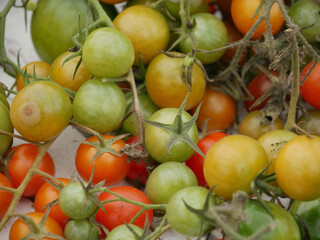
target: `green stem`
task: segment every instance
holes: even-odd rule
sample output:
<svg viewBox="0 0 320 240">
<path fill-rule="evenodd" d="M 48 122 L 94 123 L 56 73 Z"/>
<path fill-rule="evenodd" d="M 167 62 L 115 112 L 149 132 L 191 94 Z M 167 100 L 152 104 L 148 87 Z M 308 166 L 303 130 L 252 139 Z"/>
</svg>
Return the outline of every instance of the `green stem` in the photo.
<svg viewBox="0 0 320 240">
<path fill-rule="evenodd" d="M 115 28 L 115 27 L 112 21 L 108 15 L 106 13 L 102 7 L 99 1 L 100 0 L 89 0 L 89 5 L 97 12 L 99 20 L 99 22 L 104 24 L 105 25 L 109 27 Z"/>
</svg>

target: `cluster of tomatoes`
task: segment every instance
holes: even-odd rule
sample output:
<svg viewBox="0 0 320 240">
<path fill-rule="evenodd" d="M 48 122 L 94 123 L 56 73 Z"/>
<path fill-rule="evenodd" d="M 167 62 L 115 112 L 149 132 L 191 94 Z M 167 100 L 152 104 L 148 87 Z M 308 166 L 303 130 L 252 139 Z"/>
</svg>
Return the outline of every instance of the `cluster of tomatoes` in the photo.
<svg viewBox="0 0 320 240">
<path fill-rule="evenodd" d="M 5 90 L 0 86 L 0 154 L 3 173 L 0 173 L 0 218 L 4 224 L 11 218 L 12 208 L 22 196 L 33 199 L 35 211 L 22 216 L 11 226 L 10 240 L 39 238 L 83 240 L 90 239 L 155 239 L 169 227 L 180 234 L 189 237 L 206 235 L 219 226 L 227 236 L 238 240 L 264 233 L 263 239 L 301 239 L 308 236 L 313 240 L 320 239 L 319 224 L 320 212 L 320 116 L 318 45 L 320 26 L 320 4 L 314 0 L 282 1 L 275 0 L 268 15 L 258 26 L 256 22 L 270 3 L 259 0 L 176 1 L 172 0 L 114 0 L 39 0 L 32 16 L 31 33 L 35 49 L 43 61 L 31 62 L 22 68 L 16 79 L 16 94 L 12 102 L 8 103 Z M 258 59 L 260 71 L 248 64 L 259 55 L 259 46 L 281 38 L 286 30 L 285 21 L 290 26 L 294 26 L 301 44 L 301 67 L 299 96 L 279 94 L 279 81 L 292 78 L 293 63 L 287 72 L 267 69 L 271 59 Z M 55 161 L 46 150 L 69 124 L 91 135 L 81 142 L 75 154 L 75 165 L 79 181 L 69 177 L 55 179 Z M 214 77 L 234 63 L 233 59 L 238 59 L 233 68 L 242 78 L 242 100 L 226 93 L 230 78 L 216 84 L 209 81 L 209 77 Z M 295 124 L 288 129 L 288 118 L 285 109 L 274 116 L 265 116 L 265 109 L 271 106 L 276 94 L 281 95 L 285 106 L 292 104 L 292 98 L 298 98 L 301 108 L 294 117 Z M 226 211 L 218 210 L 233 206 L 234 197 L 240 190 L 251 197 L 241 210 L 246 216 L 244 221 L 226 218 Z M 262 190 L 274 199 L 280 196 L 291 200 L 290 211 L 272 201 L 254 200 Z M 12 147 L 14 129 L 26 143 Z M 164 219 L 151 231 L 155 214 Z M 275 224 L 265 233 L 261 229 L 271 223 Z M 237 51 L 242 45 L 246 44 L 239 56 Z M 119 13 L 119 2 L 126 2 Z M 233 48 L 224 47 L 229 43 L 234 44 Z M 249 35 L 248 42 L 240 42 Z M 290 83 L 286 85 L 294 89 L 294 84 Z M 132 183 L 139 183 L 140 188 L 135 187 Z"/>
</svg>

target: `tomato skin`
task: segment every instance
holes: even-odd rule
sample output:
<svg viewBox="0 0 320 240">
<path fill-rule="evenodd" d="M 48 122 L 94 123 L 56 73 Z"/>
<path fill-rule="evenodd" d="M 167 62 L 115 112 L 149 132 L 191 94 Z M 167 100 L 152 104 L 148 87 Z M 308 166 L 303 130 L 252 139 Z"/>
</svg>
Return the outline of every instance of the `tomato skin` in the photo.
<svg viewBox="0 0 320 240">
<path fill-rule="evenodd" d="M 169 153 L 167 150 L 167 146 L 169 142 L 171 135 L 166 130 L 153 126 L 149 124 L 146 124 L 145 131 L 145 145 L 147 150 L 152 158 L 156 161 L 162 163 L 171 161 L 184 162 L 189 159 L 194 152 L 194 149 L 185 142 L 179 139 L 173 144 Z M 165 124 L 173 124 L 175 118 L 179 110 L 176 108 L 163 108 L 154 113 L 149 119 L 151 121 L 157 122 Z M 195 123 L 186 134 L 188 134 L 191 139 L 196 144 L 198 140 L 198 133 L 197 128 Z M 183 110 L 182 117 L 182 121 L 185 122 L 190 121 L 192 117 L 188 113 Z"/>
<path fill-rule="evenodd" d="M 202 99 L 202 103 L 200 111 L 198 117 L 196 121 L 198 129 L 203 131 L 205 120 L 209 119 L 207 123 L 207 131 L 225 130 L 230 127 L 236 115 L 236 105 L 234 100 L 229 96 L 223 93 L 216 90 L 207 87 L 204 96 Z M 191 109 L 191 113 L 194 114 L 197 108 L 197 106 Z"/>
<path fill-rule="evenodd" d="M 212 14 L 208 13 L 198 13 L 191 16 L 191 22 L 194 20 L 196 25 L 192 28 L 191 32 L 193 35 L 193 37 L 197 44 L 196 47 L 197 49 L 201 49 L 209 51 L 223 47 L 227 42 L 228 37 L 226 28 L 223 22 L 219 18 Z M 196 53 L 196 58 L 200 60 L 204 64 L 208 64 L 212 63 L 216 61 L 224 54 L 225 50 L 209 54 Z M 181 41 L 179 45 L 181 52 L 186 54 L 192 51 L 193 45 L 192 37 L 188 37 Z"/>
<path fill-rule="evenodd" d="M 256 177 L 258 173 L 266 167 L 268 163 L 267 154 L 260 144 L 255 140 L 250 137 L 243 135 L 230 135 L 220 140 L 211 147 L 206 156 L 204 162 L 204 175 L 209 187 L 215 186 L 213 191 L 219 196 L 226 199 L 231 199 L 234 192 L 241 190 L 250 193 L 250 182 Z"/>
<path fill-rule="evenodd" d="M 47 182 L 40 187 L 35 196 L 34 205 L 35 211 L 44 213 L 48 209 L 43 207 L 47 206 L 50 202 L 51 202 L 55 200 L 60 196 L 59 191 L 50 184 Z M 64 229 L 66 224 L 69 217 L 64 214 L 61 209 L 59 205 L 60 204 L 56 204 L 51 207 L 51 209 L 49 215 L 52 218 L 60 225 L 62 229 Z M 62 182 L 64 186 L 68 184 L 69 183 L 69 179 L 63 178 L 58 178 L 58 180 Z"/>
<path fill-rule="evenodd" d="M 294 138 L 287 142 L 281 149 L 278 154 L 276 161 L 275 170 L 277 181 L 281 189 L 290 197 L 296 200 L 305 201 L 310 201 L 320 197 L 320 150 L 319 146 L 320 142 L 320 137 L 314 136 L 310 138 L 304 135 L 302 135 Z"/>
<path fill-rule="evenodd" d="M 190 15 L 192 15 L 199 12 L 205 12 L 209 13 L 210 12 L 209 5 L 203 0 L 192 0 L 194 1 L 190 1 Z M 171 0 L 164 0 L 164 3 L 171 16 L 172 16 L 177 19 L 180 19 L 180 14 L 179 16 L 180 8 L 180 3 L 179 1 Z M 185 9 L 186 8 L 188 3 L 188 1 L 187 0 L 184 4 Z"/>
<path fill-rule="evenodd" d="M 125 34 L 129 39 L 133 45 L 135 52 L 135 58 L 134 65 L 139 65 L 139 53 L 141 54 L 141 58 L 144 65 L 147 65 L 153 58 L 159 54 L 159 50 L 165 50 L 168 44 L 170 36 L 170 32 L 168 24 L 164 16 L 158 11 L 147 6 L 143 5 L 136 5 L 125 9 L 114 19 L 114 23 L 115 27 Z"/>
<path fill-rule="evenodd" d="M 173 229 L 181 234 L 191 237 L 194 236 L 198 236 L 200 232 L 205 233 L 213 226 L 208 222 L 204 222 L 203 227 L 202 225 L 200 216 L 193 213 L 184 205 L 186 204 L 195 209 L 199 210 L 203 209 L 207 197 L 210 191 L 205 188 L 197 186 L 187 187 L 176 192 L 169 200 L 166 212 L 168 222 Z M 210 195 L 208 206 L 211 207 L 215 205 L 215 199 L 213 195 Z M 185 220 L 188 219 L 188 221 Z"/>
<path fill-rule="evenodd" d="M 248 217 L 248 221 L 239 224 L 238 233 L 243 236 L 249 236 L 258 230 L 264 227 L 273 222 L 275 225 L 275 229 L 265 235 L 262 239 L 267 240 L 275 240 L 273 239 L 282 240 L 288 240 L 286 239 L 295 240 L 300 240 L 300 233 L 299 228 L 290 213 L 278 205 L 274 203 L 270 202 L 266 202 L 266 203 L 275 219 L 272 218 L 272 217 L 262 205 L 261 203 L 256 200 L 250 200 L 245 204 L 244 210 Z"/>
<path fill-rule="evenodd" d="M 260 4 L 261 0 L 232 0 L 231 7 L 231 14 L 233 21 L 240 32 L 246 34 L 254 24 L 257 19 L 260 15 L 260 12 L 256 17 L 252 18 Z M 278 32 L 281 29 L 284 22 L 284 18 L 279 7 L 277 3 L 272 6 L 270 13 L 271 32 L 274 34 Z M 252 38 L 256 39 L 260 39 L 263 33 L 267 31 L 266 21 L 264 19 L 254 33 Z"/>
<path fill-rule="evenodd" d="M 127 157 L 126 155 L 122 155 L 120 158 L 110 153 L 104 153 L 97 158 L 91 163 L 92 158 L 93 158 L 97 151 L 98 150 L 94 147 L 84 143 L 82 143 L 78 148 L 76 153 L 75 162 L 77 171 L 83 180 L 88 181 L 95 166 L 95 170 L 92 182 L 92 184 L 96 184 L 106 179 L 105 186 L 111 186 L 116 184 L 122 181 L 126 177 L 130 167 L 130 163 L 126 161 Z M 112 145 L 113 149 L 119 152 L 124 147 L 125 143 L 121 140 L 116 140 Z M 97 137 L 93 136 L 87 138 L 86 141 L 91 142 L 98 142 Z M 111 135 L 102 135 L 107 140 L 114 137 Z"/>
<path fill-rule="evenodd" d="M 8 101 L 6 97 L 6 93 L 2 86 L 0 86 L 0 103 L 3 103 L 9 110 L 10 108 L 10 106 Z"/>
<path fill-rule="evenodd" d="M 68 221 L 64 231 L 65 236 L 66 240 L 97 240 L 99 235 L 99 228 L 90 222 L 86 220 L 70 220 L 72 221 Z"/>
<path fill-rule="evenodd" d="M 305 80 L 300 86 L 300 93 L 303 99 L 312 106 L 317 109 L 320 110 L 320 99 L 318 95 L 320 90 L 319 78 L 320 70 L 320 63 L 317 63 L 316 65 L 309 75 Z M 301 73 L 300 81 L 302 81 L 307 74 L 309 70 L 313 64 L 313 62 L 310 62 L 303 70 Z"/>
<path fill-rule="evenodd" d="M 50 76 L 51 80 L 57 83 L 61 86 L 69 89 L 73 91 L 77 91 L 82 84 L 90 79 L 92 76 L 85 67 L 83 63 L 80 63 L 80 64 L 74 77 L 74 72 L 78 63 L 80 59 L 80 56 L 74 58 L 64 63 L 65 60 L 73 54 L 73 53 L 67 51 L 58 56 L 54 61 L 51 66 L 50 72 Z"/>
<path fill-rule="evenodd" d="M 30 231 L 29 227 L 28 226 L 23 220 L 19 219 L 17 219 L 13 224 L 11 227 L 9 235 L 9 240 L 22 240 Z M 49 232 L 60 236 L 63 237 L 63 231 L 57 222 L 50 217 L 48 216 L 45 222 L 44 226 L 45 230 Z M 36 224 L 38 224 L 41 220 L 42 219 L 44 214 L 43 213 L 35 212 L 31 212 L 26 214 L 31 217 Z M 42 238 L 42 240 L 54 240 L 54 238 L 50 238 L 44 237 L 46 238 Z"/>
<path fill-rule="evenodd" d="M 129 71 L 133 64 L 135 55 L 133 46 L 129 39 L 121 32 L 119 30 L 109 27 L 103 27 L 95 30 L 90 33 L 87 38 L 83 46 L 82 52 L 82 56 L 83 62 L 85 66 L 94 76 L 99 77 L 113 78 L 120 77 Z"/>
<path fill-rule="evenodd" d="M 34 61 L 36 62 L 31 62 L 25 65 L 22 69 L 24 71 L 26 70 L 27 73 L 32 74 L 35 72 L 36 76 L 41 77 L 47 77 L 50 75 L 50 71 L 51 65 L 46 62 L 42 61 Z M 23 77 L 19 74 L 17 77 L 16 81 L 16 85 L 17 91 L 20 91 L 24 86 Z"/>
<path fill-rule="evenodd" d="M 199 186 L 207 186 L 207 184 L 204 175 L 203 169 L 204 157 L 200 156 L 196 151 L 185 163 L 195 174 L 197 178 Z M 222 132 L 215 132 L 199 140 L 199 141 L 197 145 L 204 155 L 206 155 L 209 150 L 216 142 L 225 137 L 229 135 Z"/>
<path fill-rule="evenodd" d="M 8 165 L 8 170 L 10 178 L 14 187 L 18 188 L 25 177 L 27 173 L 31 167 L 38 153 L 38 147 L 32 144 L 22 144 L 12 148 L 9 152 L 13 153 Z M 22 196 L 27 197 L 31 197 L 35 196 L 38 190 L 45 182 L 44 177 L 40 175 L 36 174 L 32 178 L 23 192 Z M 53 176 L 55 175 L 55 165 L 53 160 L 49 153 L 45 153 L 45 154 L 37 168 L 38 169 L 47 173 Z"/>
<path fill-rule="evenodd" d="M 10 205 L 13 198 L 13 194 L 9 192 L 2 190 L 0 190 L 0 220 L 3 218 L 7 211 Z M 4 175 L 5 174 L 0 173 L 0 186 L 3 186 L 13 188 L 13 186 L 9 179 Z"/>
<path fill-rule="evenodd" d="M 307 112 L 299 117 L 297 121 L 299 127 L 303 129 L 310 134 L 318 136 L 320 136 L 320 111 L 318 110 L 313 109 L 308 111 Z"/>
<path fill-rule="evenodd" d="M 192 91 L 190 92 L 189 89 L 185 84 L 182 78 L 181 72 L 181 68 L 183 64 L 183 58 L 171 58 L 163 54 L 160 54 L 153 59 L 150 63 L 147 69 L 145 82 L 148 94 L 154 103 L 161 108 L 170 107 L 174 107 L 178 108 L 182 103 L 188 93 L 191 92 L 188 97 L 187 103 L 185 107 L 185 111 L 190 109 L 200 102 L 205 92 L 205 88 L 206 84 L 204 76 L 201 70 L 198 66 L 194 64 L 192 74 Z"/>
<path fill-rule="evenodd" d="M 51 140 L 59 135 L 67 126 L 71 117 L 71 102 L 66 92 L 59 86 L 55 83 L 47 81 L 36 81 L 23 88 L 15 97 L 12 102 L 10 112 L 11 121 L 15 129 L 23 136 L 30 140 L 39 142 Z"/>
<path fill-rule="evenodd" d="M 0 130 L 6 131 L 12 133 L 14 132 L 14 130 L 10 117 L 10 113 L 8 108 L 1 100 L 0 103 L 0 120 L 1 118 L 0 125 Z M 0 157 L 7 151 L 10 146 L 12 142 L 12 137 L 10 136 L 4 135 L 0 135 Z"/>
<path fill-rule="evenodd" d="M 107 214 L 101 209 L 99 209 L 96 215 L 96 221 L 102 224 L 110 231 L 116 227 L 125 223 L 129 223 L 134 216 L 143 208 L 133 204 L 120 201 L 116 201 L 103 204 L 108 214 Z M 127 186 L 119 186 L 111 188 L 109 190 L 131 200 L 147 204 L 150 204 L 150 201 L 146 195 L 141 191 L 133 187 Z M 145 222 L 148 214 L 149 227 L 151 225 L 153 218 L 153 211 L 154 210 L 150 209 L 143 212 L 132 224 L 144 229 Z M 105 201 L 113 199 L 117 199 L 117 197 L 108 192 L 104 192 L 98 197 L 100 201 Z"/>
<path fill-rule="evenodd" d="M 126 104 L 124 95 L 120 88 L 114 83 L 106 82 L 97 78 L 95 78 L 84 83 L 79 89 L 74 99 L 72 108 L 75 121 L 92 129 L 98 132 L 103 133 L 111 132 L 119 127 L 124 117 Z"/>
<path fill-rule="evenodd" d="M 145 191 L 148 197 L 153 204 L 164 204 L 168 202 L 172 195 L 181 189 L 191 186 L 198 186 L 197 179 L 192 170 L 183 164 L 178 162 L 166 162 L 156 167 L 151 173 L 147 181 Z"/>
<path fill-rule="evenodd" d="M 123 224 L 116 227 L 110 232 L 105 240 L 118 240 L 122 239 L 131 240 L 136 240 L 136 238 L 125 224 Z M 143 229 L 135 225 L 131 224 L 128 225 L 139 235 L 142 236 L 143 232 Z"/>
</svg>

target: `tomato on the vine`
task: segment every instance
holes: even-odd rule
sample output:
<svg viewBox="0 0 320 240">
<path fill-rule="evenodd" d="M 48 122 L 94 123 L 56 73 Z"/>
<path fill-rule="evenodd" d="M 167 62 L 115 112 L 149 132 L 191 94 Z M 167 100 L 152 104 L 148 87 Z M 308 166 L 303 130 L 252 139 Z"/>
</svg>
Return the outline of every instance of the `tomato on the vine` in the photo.
<svg viewBox="0 0 320 240">
<path fill-rule="evenodd" d="M 10 205 L 13 198 L 13 194 L 10 192 L 4 190 L 0 190 L 0 220 L 3 218 L 7 211 Z M 0 186 L 9 187 L 13 188 L 13 186 L 9 179 L 4 175 L 5 174 L 0 173 Z"/>
<path fill-rule="evenodd" d="M 186 9 L 189 7 L 190 9 L 190 15 L 192 15 L 196 13 L 203 12 L 209 13 L 210 11 L 209 6 L 207 2 L 203 0 L 195 0 L 191 1 L 185 1 L 184 4 L 184 8 Z M 166 7 L 170 14 L 172 16 L 177 19 L 180 19 L 180 14 L 179 16 L 180 10 L 180 1 L 172 0 L 164 0 L 165 7 Z M 187 6 L 188 5 L 189 3 L 189 6 Z"/>
<path fill-rule="evenodd" d="M 297 122 L 298 126 L 310 134 L 320 136 L 320 110 L 312 109 L 311 109 L 300 116 L 297 120 Z"/>
<path fill-rule="evenodd" d="M 10 113 L 8 108 L 1 100 L 0 102 L 0 120 L 1 118 L 0 125 L 0 130 L 10 132 L 8 133 L 13 133 L 14 131 L 14 130 L 10 117 Z M 12 142 L 12 137 L 7 135 L 0 135 L 0 157 L 5 154 L 5 153 L 8 149 L 10 146 Z"/>
<path fill-rule="evenodd" d="M 126 225 L 127 224 L 122 224 L 112 229 L 112 231 L 110 231 L 106 239 L 104 240 L 118 240 L 122 239 L 129 240 L 134 240 L 138 239 L 136 237 L 128 227 L 129 226 L 138 236 L 142 236 L 143 232 L 143 229 L 137 226 L 132 224 Z"/>
<path fill-rule="evenodd" d="M 97 240 L 99 235 L 99 229 L 97 226 L 85 219 L 80 219 L 82 220 L 72 220 L 68 221 L 64 230 L 64 232 L 66 240 Z"/>
</svg>

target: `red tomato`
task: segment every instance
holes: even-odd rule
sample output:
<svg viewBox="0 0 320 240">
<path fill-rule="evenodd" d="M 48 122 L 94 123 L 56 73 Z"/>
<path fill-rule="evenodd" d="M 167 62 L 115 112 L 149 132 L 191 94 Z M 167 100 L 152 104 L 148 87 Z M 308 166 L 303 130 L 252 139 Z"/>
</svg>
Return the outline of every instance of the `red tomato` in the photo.
<svg viewBox="0 0 320 240">
<path fill-rule="evenodd" d="M 42 185 L 35 196 L 34 207 L 37 212 L 43 212 L 43 213 L 48 209 L 43 207 L 47 206 L 50 202 L 51 202 L 55 200 L 59 197 L 59 191 L 50 184 L 46 182 L 46 183 Z M 61 227 L 63 230 L 67 223 L 68 217 L 64 214 L 60 208 L 59 204 L 54 204 L 56 205 L 53 205 L 50 211 L 49 216 L 53 218 Z M 58 178 L 63 184 L 64 186 L 68 184 L 69 180 L 70 179 L 62 178 Z"/>
<path fill-rule="evenodd" d="M 94 177 L 91 183 L 96 184 L 106 179 L 105 186 L 111 186 L 116 184 L 122 181 L 127 175 L 130 167 L 130 163 L 126 161 L 127 157 L 125 154 L 119 157 L 107 152 L 102 154 L 98 157 L 91 163 L 92 160 L 97 151 L 96 147 L 83 143 L 82 143 L 77 150 L 75 160 L 76 168 L 80 176 L 86 181 L 88 181 L 90 177 L 94 167 L 95 167 Z M 117 140 L 112 144 L 112 148 L 118 152 L 124 147 L 125 143 L 121 140 Z M 97 137 L 93 136 L 86 139 L 86 141 L 91 142 L 98 142 Z M 109 135 L 102 135 L 107 140 L 113 138 L 113 136 Z"/>
<path fill-rule="evenodd" d="M 2 190 L 0 190 L 0 220 L 1 220 L 7 211 L 11 203 L 13 196 L 13 194 L 9 192 Z M 4 174 L 0 173 L 0 186 L 10 187 L 13 188 L 13 186 L 11 182 L 9 180 Z"/>
<path fill-rule="evenodd" d="M 27 173 L 35 160 L 38 153 L 38 147 L 32 144 L 22 144 L 10 149 L 13 154 L 8 166 L 9 175 L 12 181 L 14 187 L 19 187 L 21 183 L 24 179 Z M 45 182 L 44 177 L 40 175 L 36 174 L 31 179 L 22 195 L 22 196 L 27 197 L 31 197 L 35 196 L 38 190 Z M 47 152 L 39 163 L 38 169 L 49 174 L 53 176 L 55 175 L 55 167 L 54 162 L 51 156 Z"/>
<path fill-rule="evenodd" d="M 107 214 L 101 209 L 99 209 L 96 215 L 96 221 L 102 224 L 110 231 L 114 228 L 125 223 L 129 223 L 134 216 L 143 208 L 134 204 L 119 201 L 115 201 L 113 202 L 105 203 L 104 206 L 106 210 Z M 146 195 L 141 191 L 133 187 L 127 186 L 119 186 L 111 188 L 109 190 L 131 200 L 143 203 L 150 204 L 150 201 Z M 133 223 L 135 225 L 143 229 L 145 224 L 147 213 L 148 215 L 149 226 L 151 225 L 153 218 L 153 210 L 151 209 L 142 213 Z M 117 197 L 107 192 L 103 192 L 99 197 L 99 201 L 107 201 L 113 199 L 117 199 Z"/>
<path fill-rule="evenodd" d="M 189 159 L 185 163 L 195 174 L 197 178 L 199 186 L 207 186 L 207 183 L 204 176 L 203 168 L 204 158 L 199 155 L 200 154 L 196 153 Z M 201 139 L 197 144 L 200 149 L 204 155 L 206 155 L 210 148 L 219 140 L 228 135 L 222 132 L 215 132 Z"/>
</svg>

